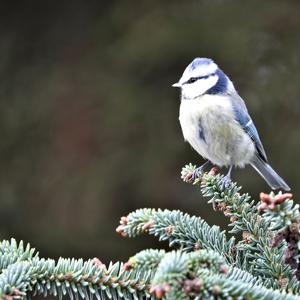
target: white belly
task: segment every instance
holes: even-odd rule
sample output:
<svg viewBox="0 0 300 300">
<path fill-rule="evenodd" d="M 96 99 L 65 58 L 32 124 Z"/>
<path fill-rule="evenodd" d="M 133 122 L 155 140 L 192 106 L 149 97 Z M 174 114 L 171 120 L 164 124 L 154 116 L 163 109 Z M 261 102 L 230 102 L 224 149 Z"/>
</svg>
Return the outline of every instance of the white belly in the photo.
<svg viewBox="0 0 300 300">
<path fill-rule="evenodd" d="M 179 118 L 184 138 L 202 156 L 218 166 L 226 166 L 233 165 L 242 167 L 251 160 L 255 153 L 255 147 L 252 141 L 234 118 L 234 114 L 231 105 L 227 96 L 205 95 L 195 99 L 181 101 Z M 203 135 L 198 134 L 203 130 Z"/>
</svg>

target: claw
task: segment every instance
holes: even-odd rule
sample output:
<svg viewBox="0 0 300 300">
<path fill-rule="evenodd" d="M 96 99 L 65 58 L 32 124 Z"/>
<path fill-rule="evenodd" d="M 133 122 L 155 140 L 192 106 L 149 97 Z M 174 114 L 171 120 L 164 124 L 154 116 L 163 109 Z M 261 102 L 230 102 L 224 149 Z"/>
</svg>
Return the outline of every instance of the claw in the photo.
<svg viewBox="0 0 300 300">
<path fill-rule="evenodd" d="M 228 173 L 223 177 L 221 185 L 221 189 L 224 191 L 227 187 L 228 188 L 231 182 L 231 176 L 232 166 L 230 166 L 229 169 Z"/>
<path fill-rule="evenodd" d="M 203 165 L 193 170 L 183 170 L 181 173 L 181 178 L 182 178 L 184 182 L 193 183 L 199 182 L 198 181 L 203 175 L 205 171 L 211 164 L 211 162 L 210 161 L 206 161 Z"/>
<path fill-rule="evenodd" d="M 198 177 L 199 179 L 203 174 L 204 173 L 203 170 L 202 166 L 197 168 L 193 171 L 192 175 L 191 179 L 193 180 L 191 181 L 195 181 Z"/>
<path fill-rule="evenodd" d="M 211 165 L 211 162 L 210 161 L 206 161 L 204 164 L 194 170 L 192 174 L 191 178 L 194 182 L 197 179 L 202 177 L 204 173 L 205 169 Z"/>
<path fill-rule="evenodd" d="M 228 188 L 231 182 L 231 180 L 230 176 L 227 176 L 227 175 L 223 177 L 221 185 L 221 189 L 224 191 L 227 187 Z"/>
</svg>

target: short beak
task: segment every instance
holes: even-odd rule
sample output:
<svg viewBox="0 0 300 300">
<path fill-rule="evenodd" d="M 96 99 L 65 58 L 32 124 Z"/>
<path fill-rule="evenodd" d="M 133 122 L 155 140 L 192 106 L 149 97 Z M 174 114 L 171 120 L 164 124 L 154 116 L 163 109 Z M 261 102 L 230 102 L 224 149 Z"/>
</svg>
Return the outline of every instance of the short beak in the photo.
<svg viewBox="0 0 300 300">
<path fill-rule="evenodd" d="M 173 84 L 172 87 L 181 87 L 181 85 L 178 81 L 177 83 Z"/>
</svg>

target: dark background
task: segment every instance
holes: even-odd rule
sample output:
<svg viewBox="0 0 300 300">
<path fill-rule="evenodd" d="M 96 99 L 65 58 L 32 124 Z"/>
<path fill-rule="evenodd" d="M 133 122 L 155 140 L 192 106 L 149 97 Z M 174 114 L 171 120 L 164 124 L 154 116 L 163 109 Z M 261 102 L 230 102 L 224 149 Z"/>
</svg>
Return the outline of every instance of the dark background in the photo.
<svg viewBox="0 0 300 300">
<path fill-rule="evenodd" d="M 104 261 L 124 259 L 145 247 L 163 247 L 151 238 L 123 239 L 114 232 L 120 217 L 138 208 L 147 207 L 178 209 L 204 217 L 210 223 L 225 224 L 223 217 L 214 213 L 201 197 L 198 188 L 183 183 L 179 177 L 183 164 L 190 162 L 201 164 L 202 160 L 183 140 L 178 120 L 179 91 L 170 87 L 180 77 L 187 64 L 196 56 L 212 57 L 231 78 L 244 99 L 259 131 L 272 165 L 287 180 L 296 196 L 300 191 L 300 182 L 298 175 L 300 96 L 300 1 L 242 1 L 238 0 L 182 1 L 90 1 L 0 1 L 0 167 L 0 231 L 2 238 L 24 239 L 40 250 L 42 256 L 100 257 Z M 244 170 L 236 170 L 233 176 L 255 199 L 261 191 L 269 192 L 269 187 L 249 166 Z"/>
</svg>

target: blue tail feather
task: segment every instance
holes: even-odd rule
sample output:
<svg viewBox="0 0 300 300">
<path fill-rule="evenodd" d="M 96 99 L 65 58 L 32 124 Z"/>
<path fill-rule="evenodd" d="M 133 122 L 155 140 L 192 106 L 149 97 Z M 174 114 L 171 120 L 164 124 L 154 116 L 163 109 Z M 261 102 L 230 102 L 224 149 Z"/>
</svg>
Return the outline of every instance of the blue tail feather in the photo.
<svg viewBox="0 0 300 300">
<path fill-rule="evenodd" d="M 290 188 L 287 184 L 273 169 L 270 165 L 257 156 L 255 156 L 255 157 L 250 163 L 255 170 L 260 174 L 272 189 L 277 190 L 275 189 L 280 189 L 286 191 L 290 191 Z"/>
</svg>

